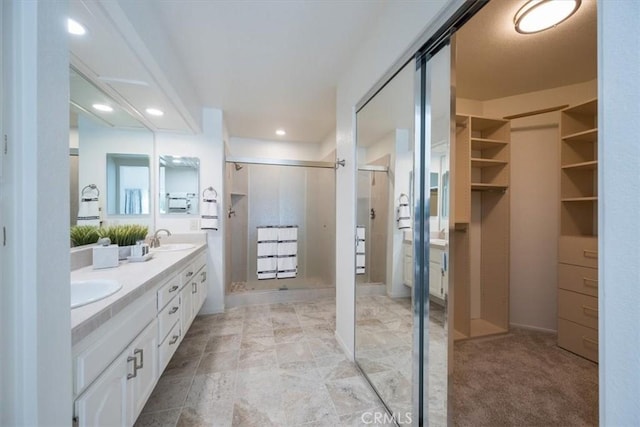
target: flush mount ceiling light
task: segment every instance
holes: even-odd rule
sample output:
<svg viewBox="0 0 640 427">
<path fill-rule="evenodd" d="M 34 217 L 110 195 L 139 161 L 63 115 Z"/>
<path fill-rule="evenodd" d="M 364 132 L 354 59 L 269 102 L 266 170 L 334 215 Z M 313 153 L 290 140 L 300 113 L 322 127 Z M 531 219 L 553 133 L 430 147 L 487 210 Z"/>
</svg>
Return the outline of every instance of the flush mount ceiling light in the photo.
<svg viewBox="0 0 640 427">
<path fill-rule="evenodd" d="M 577 11 L 581 4 L 581 0 L 530 0 L 522 6 L 514 16 L 514 22 L 516 31 L 523 34 L 528 34 L 540 32 L 555 26 L 567 19 Z"/>
<path fill-rule="evenodd" d="M 281 136 L 287 135 L 286 134 L 286 133 L 284 129 L 278 129 L 275 131 L 276 135 Z"/>
<path fill-rule="evenodd" d="M 153 116 L 163 116 L 164 114 L 165 113 L 161 110 L 154 108 L 148 108 L 144 111 L 148 112 L 146 113 Z"/>
<path fill-rule="evenodd" d="M 86 33 L 86 29 L 81 24 L 74 20 L 70 18 L 68 18 L 67 23 L 67 27 L 68 33 L 72 34 L 73 35 L 78 35 L 80 36 L 85 34 Z"/>
<path fill-rule="evenodd" d="M 101 104 L 95 103 L 97 104 L 93 104 L 92 107 L 93 108 L 98 111 L 105 112 L 112 112 L 113 110 L 113 108 L 111 106 L 103 104 Z"/>
</svg>

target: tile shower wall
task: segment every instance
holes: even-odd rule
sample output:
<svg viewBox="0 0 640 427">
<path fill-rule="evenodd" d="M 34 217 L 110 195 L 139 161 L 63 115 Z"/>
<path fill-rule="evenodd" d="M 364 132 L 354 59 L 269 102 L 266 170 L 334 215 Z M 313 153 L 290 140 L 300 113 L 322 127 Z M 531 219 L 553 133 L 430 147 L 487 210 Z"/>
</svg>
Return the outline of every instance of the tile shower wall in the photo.
<svg viewBox="0 0 640 427">
<path fill-rule="evenodd" d="M 246 281 L 246 289 L 270 289 L 286 286 L 290 288 L 300 288 L 333 286 L 335 274 L 335 173 L 333 169 L 241 164 L 238 169 L 234 164 L 227 164 L 228 199 L 233 212 L 228 220 L 228 271 L 227 284 Z M 298 275 L 295 279 L 258 281 L 256 271 L 256 251 L 257 227 L 270 225 L 298 225 Z M 334 159 L 330 153 L 326 161 Z"/>
</svg>

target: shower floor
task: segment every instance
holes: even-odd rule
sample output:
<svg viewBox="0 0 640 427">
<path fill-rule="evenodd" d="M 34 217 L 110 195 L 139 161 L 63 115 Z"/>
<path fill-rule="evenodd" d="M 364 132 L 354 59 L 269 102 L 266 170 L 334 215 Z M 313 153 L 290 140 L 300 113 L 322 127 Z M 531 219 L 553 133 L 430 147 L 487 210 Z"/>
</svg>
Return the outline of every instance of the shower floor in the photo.
<svg viewBox="0 0 640 427">
<path fill-rule="evenodd" d="M 332 284 L 328 284 L 324 282 L 319 278 L 312 278 L 314 277 L 301 280 L 292 279 L 268 280 L 246 282 L 242 281 L 236 282 L 232 282 L 229 287 L 228 293 L 232 294 L 259 291 L 287 290 L 302 289 L 311 289 L 332 288 L 336 287 Z"/>
</svg>

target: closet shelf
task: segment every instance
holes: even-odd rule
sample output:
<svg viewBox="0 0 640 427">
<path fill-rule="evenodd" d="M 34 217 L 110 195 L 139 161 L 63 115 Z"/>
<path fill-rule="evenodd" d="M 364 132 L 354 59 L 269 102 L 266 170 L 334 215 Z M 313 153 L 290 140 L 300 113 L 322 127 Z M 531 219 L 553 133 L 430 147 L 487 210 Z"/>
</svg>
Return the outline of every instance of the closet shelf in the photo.
<svg viewBox="0 0 640 427">
<path fill-rule="evenodd" d="M 502 334 L 508 332 L 508 330 L 504 328 L 498 326 L 486 320 L 479 318 L 471 319 L 470 323 L 470 327 L 471 337 L 485 336 L 489 335 Z"/>
<path fill-rule="evenodd" d="M 497 167 L 495 166 L 506 166 L 508 162 L 500 160 L 487 159 L 481 158 L 471 158 L 471 167 L 474 168 Z"/>
<path fill-rule="evenodd" d="M 585 162 L 575 163 L 564 165 L 561 168 L 564 170 L 593 170 L 597 169 L 598 160 L 593 160 L 595 161 L 589 161 Z"/>
<path fill-rule="evenodd" d="M 497 184 L 477 183 L 471 183 L 471 190 L 474 191 L 505 191 L 508 187 L 508 185 Z"/>
<path fill-rule="evenodd" d="M 475 138 L 471 137 L 471 150 L 481 150 L 507 146 L 509 142 L 500 140 L 481 138 Z"/>
<path fill-rule="evenodd" d="M 588 202 L 597 201 L 599 197 L 595 196 L 590 196 L 586 197 L 581 197 L 561 198 L 562 203 L 563 202 Z"/>
<path fill-rule="evenodd" d="M 591 129 L 563 136 L 562 139 L 566 142 L 597 142 L 598 132 L 598 128 L 593 128 L 595 129 Z"/>
</svg>

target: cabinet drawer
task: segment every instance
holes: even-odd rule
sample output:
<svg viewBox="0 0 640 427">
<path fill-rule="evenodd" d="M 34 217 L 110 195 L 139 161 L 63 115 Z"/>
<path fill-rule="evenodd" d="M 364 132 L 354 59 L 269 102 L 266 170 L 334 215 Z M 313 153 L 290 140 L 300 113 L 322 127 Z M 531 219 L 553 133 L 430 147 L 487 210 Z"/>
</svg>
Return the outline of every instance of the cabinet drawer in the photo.
<svg viewBox="0 0 640 427">
<path fill-rule="evenodd" d="M 565 264 L 558 264 L 558 287 L 564 289 L 596 297 L 598 296 L 598 269 Z"/>
<path fill-rule="evenodd" d="M 581 266 L 594 268 L 598 268 L 598 242 L 597 237 L 569 236 L 561 236 L 559 240 L 559 262 L 564 263 Z"/>
<path fill-rule="evenodd" d="M 178 295 L 181 287 L 180 276 L 174 276 L 158 289 L 157 294 L 157 310 L 158 312 L 173 298 Z"/>
<path fill-rule="evenodd" d="M 131 342 L 156 316 L 155 300 L 151 295 L 147 298 L 143 297 L 140 302 L 120 313 L 95 331 L 104 331 L 100 339 L 93 343 L 89 347 L 82 350 L 74 358 L 74 372 L 75 376 L 74 391 L 77 397 L 84 389 L 96 379 Z"/>
<path fill-rule="evenodd" d="M 183 286 L 191 282 L 193 279 L 197 270 L 195 269 L 195 265 L 192 261 L 185 269 L 181 271 L 180 276 L 181 277 L 180 282 L 182 286 Z"/>
<path fill-rule="evenodd" d="M 181 333 L 180 322 L 177 322 L 172 328 L 169 333 L 167 337 L 162 342 L 159 347 L 159 372 L 163 372 L 180 343 L 181 341 Z"/>
<path fill-rule="evenodd" d="M 181 297 L 175 297 L 166 305 L 158 315 L 158 336 L 159 342 L 162 342 L 176 322 L 180 319 L 181 305 Z"/>
<path fill-rule="evenodd" d="M 558 289 L 558 316 L 563 319 L 572 321 L 581 325 L 598 330 L 598 298 L 570 291 Z"/>
<path fill-rule="evenodd" d="M 563 319 L 558 319 L 558 346 L 570 351 L 595 362 L 598 362 L 598 331 Z"/>
</svg>

